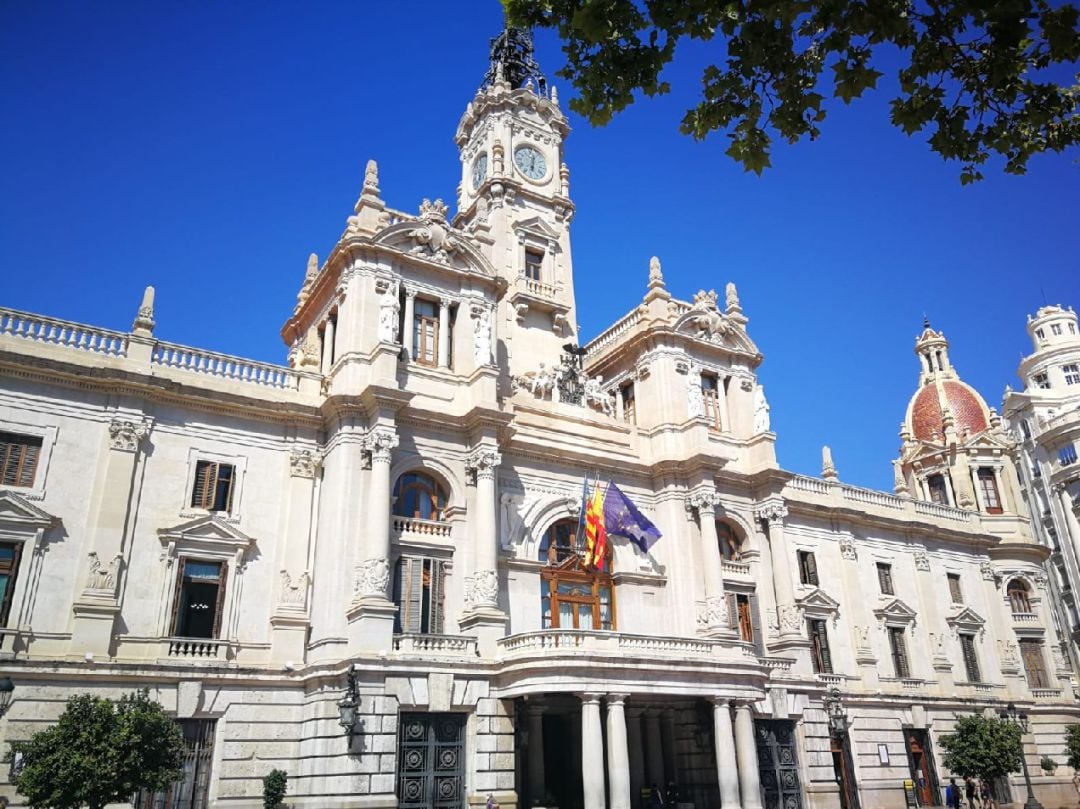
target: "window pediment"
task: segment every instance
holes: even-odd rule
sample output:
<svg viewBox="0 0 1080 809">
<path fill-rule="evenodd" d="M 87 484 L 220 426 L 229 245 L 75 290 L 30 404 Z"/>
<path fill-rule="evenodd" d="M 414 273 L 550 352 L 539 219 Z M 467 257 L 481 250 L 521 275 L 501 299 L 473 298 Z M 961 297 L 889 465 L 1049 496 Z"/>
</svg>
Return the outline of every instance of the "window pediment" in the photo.
<svg viewBox="0 0 1080 809">
<path fill-rule="evenodd" d="M 875 617 L 886 626 L 903 626 L 916 623 L 917 612 L 898 598 L 892 598 L 882 606 L 874 610 Z"/>
<path fill-rule="evenodd" d="M 0 528 L 19 531 L 44 529 L 59 522 L 59 519 L 31 503 L 25 498 L 11 491 L 0 491 Z"/>
<path fill-rule="evenodd" d="M 239 561 L 243 561 L 246 554 L 255 547 L 255 539 L 245 534 L 229 523 L 215 515 L 208 515 L 168 528 L 158 529 L 159 538 L 164 547 L 163 551 L 170 559 L 176 556 L 178 552 L 197 553 L 214 558 L 235 558 Z"/>
<path fill-rule="evenodd" d="M 816 587 L 797 601 L 809 617 L 837 616 L 840 604 L 819 587 Z"/>
<path fill-rule="evenodd" d="M 557 242 L 560 234 L 540 217 L 536 216 L 514 223 L 513 228 L 520 238 L 527 235 L 540 242 L 546 243 Z"/>
<path fill-rule="evenodd" d="M 946 623 L 958 633 L 969 633 L 974 634 L 981 633 L 985 627 L 985 620 L 973 610 L 969 607 L 965 607 L 955 615 L 946 618 Z"/>
</svg>

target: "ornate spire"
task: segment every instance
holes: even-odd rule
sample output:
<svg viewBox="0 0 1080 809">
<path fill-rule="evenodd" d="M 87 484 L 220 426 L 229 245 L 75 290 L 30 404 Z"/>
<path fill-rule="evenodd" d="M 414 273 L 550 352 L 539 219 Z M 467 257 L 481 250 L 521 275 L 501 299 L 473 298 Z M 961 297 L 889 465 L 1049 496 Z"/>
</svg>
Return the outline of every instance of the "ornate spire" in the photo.
<svg viewBox="0 0 1080 809">
<path fill-rule="evenodd" d="M 506 81 L 512 89 L 523 88 L 532 81 L 540 95 L 546 94 L 547 82 L 533 56 L 533 45 L 531 34 L 524 29 L 508 26 L 496 37 L 491 39 L 490 52 L 490 63 L 482 84 L 482 88 L 487 88 L 500 81 Z"/>
<path fill-rule="evenodd" d="M 660 288 L 664 288 L 665 284 L 662 272 L 661 263 L 658 257 L 654 256 L 650 258 L 649 269 L 649 280 L 648 289 Z"/>
<path fill-rule="evenodd" d="M 821 476 L 826 479 L 831 480 L 836 480 L 839 476 L 833 460 L 831 450 L 829 446 L 826 445 L 822 447 L 822 471 Z"/>
<path fill-rule="evenodd" d="M 143 298 L 132 327 L 133 333 L 142 336 L 152 336 L 155 325 L 154 312 L 155 288 L 152 286 L 146 286 L 144 293 Z"/>
</svg>

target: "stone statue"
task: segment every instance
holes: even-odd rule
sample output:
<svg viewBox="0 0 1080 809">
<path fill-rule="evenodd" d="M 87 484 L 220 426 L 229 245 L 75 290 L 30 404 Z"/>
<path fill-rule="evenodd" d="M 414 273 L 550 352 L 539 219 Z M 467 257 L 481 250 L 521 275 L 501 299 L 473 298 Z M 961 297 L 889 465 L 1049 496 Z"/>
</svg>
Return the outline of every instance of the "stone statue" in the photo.
<svg viewBox="0 0 1080 809">
<path fill-rule="evenodd" d="M 770 408 L 766 399 L 763 385 L 758 384 L 754 388 L 753 396 L 754 416 L 754 434 L 758 434 L 770 431 Z"/>
<path fill-rule="evenodd" d="M 704 404 L 704 395 L 702 387 L 701 370 L 699 366 L 691 365 L 687 375 L 688 414 L 691 418 L 705 415 Z"/>
<path fill-rule="evenodd" d="M 392 343 L 397 341 L 397 336 L 400 306 L 398 298 L 396 284 L 391 284 L 381 296 L 380 303 L 378 331 L 379 341 Z"/>
<path fill-rule="evenodd" d="M 492 332 L 490 311 L 485 307 L 474 307 L 472 316 L 476 321 L 474 333 L 474 358 L 477 366 L 484 366 L 492 364 Z"/>
<path fill-rule="evenodd" d="M 613 398 L 602 390 L 602 384 L 603 380 L 602 375 L 594 378 L 585 378 L 584 383 L 584 400 L 587 405 L 594 407 L 609 416 L 613 414 L 614 410 Z"/>
</svg>

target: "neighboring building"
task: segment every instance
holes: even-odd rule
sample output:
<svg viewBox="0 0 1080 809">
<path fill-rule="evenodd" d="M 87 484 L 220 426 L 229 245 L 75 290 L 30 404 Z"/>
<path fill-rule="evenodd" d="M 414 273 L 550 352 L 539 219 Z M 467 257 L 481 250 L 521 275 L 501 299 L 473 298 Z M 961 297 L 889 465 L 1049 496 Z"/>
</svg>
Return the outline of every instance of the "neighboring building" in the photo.
<svg viewBox="0 0 1080 809">
<path fill-rule="evenodd" d="M 1080 721 L 1056 638 L 1041 567 L 1046 555 L 1019 512 L 1007 438 L 980 397 L 953 377 L 941 336 L 928 330 L 919 340 L 924 382 L 909 411 L 898 485 L 916 498 L 842 485 L 827 452 L 821 479 L 779 469 L 755 345 L 736 288 L 673 298 L 654 258 L 642 303 L 580 350 L 576 346 L 565 117 L 533 64 L 528 37 L 510 29 L 494 45 L 491 70 L 457 127 L 462 179 L 457 215 L 425 199 L 417 217 L 386 208 L 373 162 L 343 236 L 321 268 L 313 258 L 284 329 L 290 367 L 273 366 L 162 341 L 156 335 L 151 291 L 127 333 L 0 309 L 0 425 L 3 453 L 0 528 L 4 605 L 0 671 L 16 684 L 0 728 L 5 745 L 45 727 L 75 691 L 113 696 L 145 686 L 180 719 L 189 745 L 185 779 L 167 795 L 138 797 L 139 807 L 258 807 L 263 776 L 275 766 L 288 772 L 291 807 L 459 807 L 463 805 L 629 807 L 648 784 L 674 782 L 694 806 L 757 809 L 904 807 L 906 778 L 923 804 L 943 803 L 939 739 L 962 713 L 1001 710 L 1011 700 L 1031 716 L 1025 751 L 1035 773 L 1044 754 L 1063 762 L 1063 725 Z M 602 569 L 588 568 L 575 541 L 583 477 L 596 471 L 619 486 L 665 535 L 647 552 L 616 536 Z M 1067 766 L 1036 779 L 1038 794 L 1049 807 L 1075 800 Z M 5 779 L 0 790 L 13 807 L 21 801 Z"/>
<path fill-rule="evenodd" d="M 1027 329 L 1035 351 L 1021 361 L 1018 372 L 1024 386 L 1020 392 L 1006 388 L 1003 410 L 1005 419 L 1019 448 L 1018 469 L 1023 492 L 1032 516 L 1035 536 L 1050 551 L 1051 587 L 1062 607 L 1061 614 L 1063 634 L 1071 639 L 1071 655 L 1074 661 L 1080 660 L 1080 618 L 1077 601 L 1080 584 L 1080 464 L 1077 459 L 1080 451 L 1080 337 L 1076 312 L 1059 306 L 1044 306 L 1028 320 Z"/>
</svg>

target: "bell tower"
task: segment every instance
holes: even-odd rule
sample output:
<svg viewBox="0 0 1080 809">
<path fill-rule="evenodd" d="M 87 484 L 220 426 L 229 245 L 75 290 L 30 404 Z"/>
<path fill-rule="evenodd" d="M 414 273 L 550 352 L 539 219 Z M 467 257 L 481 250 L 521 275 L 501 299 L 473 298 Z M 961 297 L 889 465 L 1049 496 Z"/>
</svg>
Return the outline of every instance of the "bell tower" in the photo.
<svg viewBox="0 0 1080 809">
<path fill-rule="evenodd" d="M 558 104 L 557 94 L 542 74 L 534 58 L 532 40 L 527 31 L 509 26 L 491 40 L 490 63 L 481 85 L 461 119 L 455 138 L 460 151 L 461 171 L 455 226 L 474 235 L 507 287 L 499 302 L 499 336 L 506 357 L 498 362 L 514 375 L 534 370 L 542 363 L 558 363 L 563 343 L 577 342 L 569 227 L 575 209 L 569 197 L 569 171 L 564 161 L 564 145 L 570 127 Z"/>
</svg>

